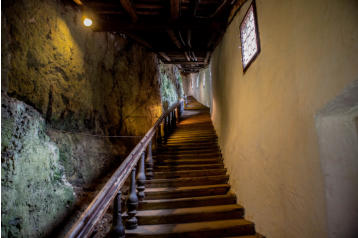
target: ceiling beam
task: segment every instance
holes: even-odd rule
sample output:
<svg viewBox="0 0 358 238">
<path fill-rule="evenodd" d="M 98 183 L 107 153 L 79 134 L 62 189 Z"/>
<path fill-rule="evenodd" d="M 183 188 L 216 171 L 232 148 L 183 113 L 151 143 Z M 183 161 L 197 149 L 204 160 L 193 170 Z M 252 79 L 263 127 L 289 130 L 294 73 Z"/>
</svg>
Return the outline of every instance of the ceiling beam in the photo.
<svg viewBox="0 0 358 238">
<path fill-rule="evenodd" d="M 205 64 L 208 64 L 211 54 L 211 53 L 209 50 L 206 55 L 205 60 L 204 59 Z"/>
<path fill-rule="evenodd" d="M 171 63 L 171 59 L 164 53 L 166 52 L 158 52 L 158 54 L 164 58 L 164 59 L 168 61 L 168 62 L 165 63 Z"/>
<path fill-rule="evenodd" d="M 154 23 L 146 22 L 136 23 L 126 22 L 121 19 L 117 19 L 114 17 L 107 20 L 102 19 L 98 27 L 93 31 L 132 31 L 155 32 L 153 31 L 161 32 L 165 32 L 169 30 L 184 30 L 193 29 L 197 30 L 208 31 L 212 29 L 211 23 L 203 21 L 179 21 L 175 23 L 159 22 Z"/>
<path fill-rule="evenodd" d="M 211 18 L 215 17 L 218 13 L 222 11 L 223 7 L 226 5 L 227 1 L 228 0 L 223 0 L 222 2 L 213 14 L 212 14 L 208 17 Z"/>
<path fill-rule="evenodd" d="M 189 56 L 188 52 L 184 52 L 185 58 L 188 60 L 186 61 L 191 61 L 190 57 Z"/>
<path fill-rule="evenodd" d="M 197 10 L 201 0 L 194 0 L 193 3 L 192 12 L 192 16 L 195 17 L 197 12 Z"/>
<path fill-rule="evenodd" d="M 192 37 L 191 39 L 192 33 L 193 32 L 189 29 L 187 32 L 187 43 L 189 48 L 193 47 L 191 45 L 191 41 Z"/>
<path fill-rule="evenodd" d="M 142 45 L 153 51 L 155 51 L 152 46 L 151 44 L 150 44 L 146 41 L 136 35 L 135 35 L 131 33 L 125 33 L 128 37 L 132 39 Z M 165 52 L 157 52 L 159 55 L 167 61 L 170 62 L 171 60 L 166 54 Z"/>
<path fill-rule="evenodd" d="M 169 30 L 167 31 L 169 36 L 174 44 L 175 44 L 178 49 L 181 49 L 182 47 L 173 30 Z"/>
<path fill-rule="evenodd" d="M 132 4 L 130 1 L 131 0 L 120 0 L 120 2 L 123 7 L 130 16 L 132 20 L 133 23 L 137 22 L 138 18 L 138 17 Z"/>
<path fill-rule="evenodd" d="M 175 21 L 176 20 L 179 18 L 180 14 L 180 0 L 170 0 L 170 7 L 171 19 Z"/>
</svg>

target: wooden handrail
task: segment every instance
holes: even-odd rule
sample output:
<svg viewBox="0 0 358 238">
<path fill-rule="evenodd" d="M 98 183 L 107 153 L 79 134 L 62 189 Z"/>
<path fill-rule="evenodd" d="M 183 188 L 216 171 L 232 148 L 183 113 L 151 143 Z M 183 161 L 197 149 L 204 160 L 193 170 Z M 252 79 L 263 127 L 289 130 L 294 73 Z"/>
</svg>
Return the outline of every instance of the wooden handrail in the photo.
<svg viewBox="0 0 358 238">
<path fill-rule="evenodd" d="M 93 200 L 77 221 L 66 235 L 67 238 L 72 238 L 87 237 L 92 233 L 93 229 L 96 224 L 103 216 L 110 205 L 111 202 L 122 187 L 131 172 L 136 165 L 141 155 L 146 149 L 148 145 L 152 140 L 152 139 L 160 125 L 167 116 L 176 109 L 180 107 L 179 111 L 181 111 L 183 106 L 183 99 L 177 103 L 169 108 L 166 112 L 161 115 L 154 125 L 146 134 L 142 139 L 135 147 L 109 179 L 105 185 Z"/>
</svg>

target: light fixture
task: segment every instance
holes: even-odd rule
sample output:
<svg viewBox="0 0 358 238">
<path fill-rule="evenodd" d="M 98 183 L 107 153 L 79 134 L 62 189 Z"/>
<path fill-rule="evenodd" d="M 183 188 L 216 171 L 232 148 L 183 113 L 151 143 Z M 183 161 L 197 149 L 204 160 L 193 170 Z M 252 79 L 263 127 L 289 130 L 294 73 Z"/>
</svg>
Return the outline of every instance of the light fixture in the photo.
<svg viewBox="0 0 358 238">
<path fill-rule="evenodd" d="M 93 22 L 92 19 L 86 17 L 85 19 L 84 17 L 83 23 L 86 27 L 90 27 L 91 26 Z"/>
</svg>

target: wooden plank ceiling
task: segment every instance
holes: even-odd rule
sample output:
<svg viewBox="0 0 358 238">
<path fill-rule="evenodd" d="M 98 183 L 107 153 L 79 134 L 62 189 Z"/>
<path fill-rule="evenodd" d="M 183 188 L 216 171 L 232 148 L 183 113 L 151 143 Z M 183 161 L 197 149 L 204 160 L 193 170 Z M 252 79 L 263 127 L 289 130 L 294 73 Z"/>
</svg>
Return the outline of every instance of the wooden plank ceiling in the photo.
<svg viewBox="0 0 358 238">
<path fill-rule="evenodd" d="M 233 10 L 238 9 L 243 1 L 237 0 L 73 0 L 79 5 L 81 5 L 85 14 L 90 14 L 94 20 L 93 31 L 119 32 L 124 34 L 158 54 L 162 61 L 169 64 L 177 64 L 183 73 L 197 72 L 207 66 L 212 52 L 224 33 L 228 24 L 229 17 L 233 15 Z"/>
</svg>

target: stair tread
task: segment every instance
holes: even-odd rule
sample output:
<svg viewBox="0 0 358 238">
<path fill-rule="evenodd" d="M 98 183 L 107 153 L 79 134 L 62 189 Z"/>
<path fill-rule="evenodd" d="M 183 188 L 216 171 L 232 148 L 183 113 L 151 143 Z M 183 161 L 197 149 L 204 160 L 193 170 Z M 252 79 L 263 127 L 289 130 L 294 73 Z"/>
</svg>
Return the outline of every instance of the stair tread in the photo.
<svg viewBox="0 0 358 238">
<path fill-rule="evenodd" d="M 197 160 L 208 159 L 222 159 L 221 154 L 216 154 L 208 155 L 204 154 L 192 155 L 186 155 L 180 154 L 182 155 L 174 154 L 163 154 L 155 156 L 152 157 L 156 160 L 169 159 L 193 159 Z"/>
<path fill-rule="evenodd" d="M 179 164 L 183 165 L 188 164 L 212 164 L 216 163 L 219 164 L 223 164 L 223 162 L 221 158 L 214 158 L 192 159 L 176 158 L 173 158 L 169 159 L 155 159 L 157 165 L 175 165 Z"/>
<path fill-rule="evenodd" d="M 196 222 L 190 223 L 174 224 L 170 224 L 148 225 L 142 225 L 137 228 L 133 230 L 126 230 L 126 234 L 129 235 L 133 234 L 138 235 L 142 235 L 149 234 L 153 236 L 155 235 L 168 234 L 177 234 L 191 232 L 196 231 L 198 232 L 215 230 L 219 229 L 222 230 L 227 229 L 232 227 L 243 226 L 254 226 L 253 222 L 243 219 L 232 219 L 228 220 L 220 220 L 214 221 Z"/>
<path fill-rule="evenodd" d="M 146 188 L 145 192 L 173 192 L 178 191 L 178 192 L 187 190 L 204 189 L 216 188 L 220 188 L 225 187 L 223 188 L 228 188 L 231 186 L 227 184 L 218 184 L 216 185 L 201 185 L 195 186 L 177 187 L 172 187 L 154 188 Z"/>
<path fill-rule="evenodd" d="M 235 195 L 231 193 L 226 193 L 228 194 L 220 195 L 205 196 L 199 197 L 193 197 L 179 198 L 163 199 L 159 199 L 145 200 L 140 203 L 160 203 L 178 201 L 186 201 L 201 200 L 207 200 L 224 197 L 231 197 L 235 196 Z"/>
<path fill-rule="evenodd" d="M 157 162 L 171 162 L 175 161 L 188 162 L 201 162 L 205 161 L 212 162 L 222 162 L 222 159 L 218 157 L 219 158 L 211 158 L 195 159 L 179 158 L 180 159 L 174 158 L 166 159 L 168 158 L 162 159 L 157 159 Z"/>
<path fill-rule="evenodd" d="M 186 181 L 199 180 L 220 179 L 229 178 L 229 176 L 225 174 L 225 175 L 207 176 L 191 177 L 181 178 L 163 179 L 156 179 L 148 180 L 145 182 L 152 183 L 159 183 L 164 182 L 162 183 L 169 182 L 175 182 Z"/>
<path fill-rule="evenodd" d="M 184 165 L 155 165 L 155 168 L 168 168 L 166 167 L 171 168 L 189 168 L 202 167 L 206 168 L 204 167 L 214 167 L 224 165 L 221 163 L 211 163 L 209 164 L 198 164 L 190 165 L 192 164 Z"/>
<path fill-rule="evenodd" d="M 226 173 L 226 169 L 224 168 L 214 168 L 209 169 L 193 169 L 189 170 L 171 171 L 155 171 L 154 169 L 154 178 L 163 177 L 172 178 L 184 176 L 197 177 L 201 177 L 215 174 L 216 175 L 220 174 L 221 175 L 225 175 Z"/>
<path fill-rule="evenodd" d="M 199 207 L 184 208 L 168 209 L 145 210 L 142 210 L 137 212 L 137 216 L 163 216 L 176 215 L 189 214 L 200 213 L 202 214 L 215 212 L 222 211 L 220 212 L 237 210 L 241 210 L 244 208 L 240 205 L 234 204 L 229 204 L 227 205 L 218 205 Z"/>
</svg>

